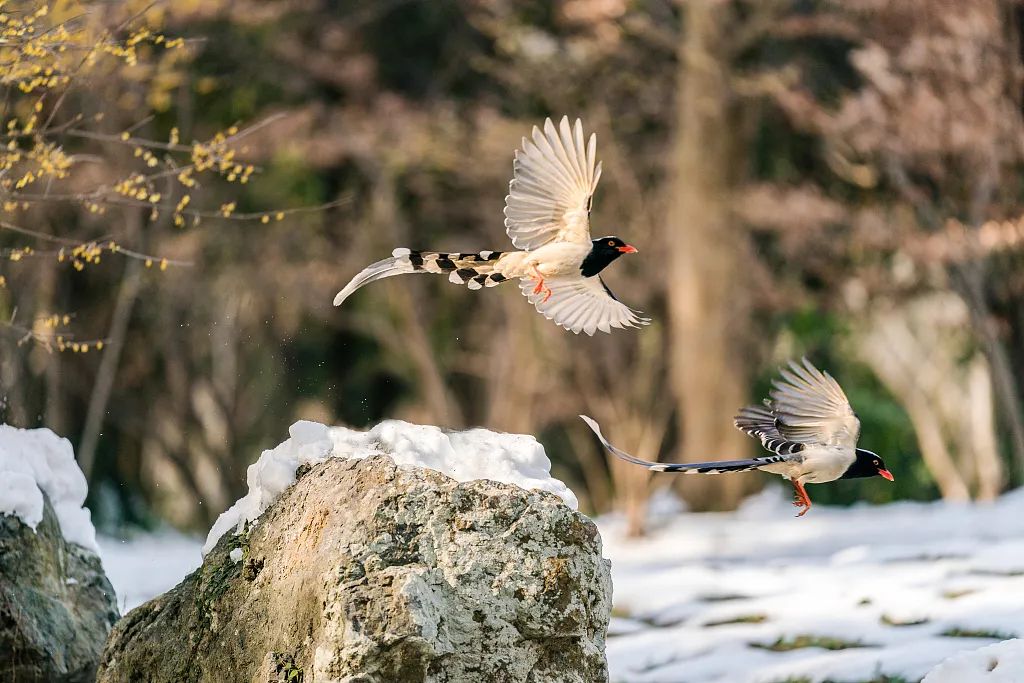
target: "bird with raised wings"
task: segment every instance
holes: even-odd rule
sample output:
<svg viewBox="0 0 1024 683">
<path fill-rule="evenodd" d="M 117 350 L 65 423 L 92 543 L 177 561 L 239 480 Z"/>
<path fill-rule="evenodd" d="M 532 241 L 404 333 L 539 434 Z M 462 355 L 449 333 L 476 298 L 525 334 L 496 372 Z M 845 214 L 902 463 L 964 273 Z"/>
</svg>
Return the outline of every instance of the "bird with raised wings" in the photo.
<svg viewBox="0 0 1024 683">
<path fill-rule="evenodd" d="M 797 516 L 803 516 L 812 505 L 804 485 L 846 479 L 879 476 L 891 481 L 895 480 L 879 455 L 856 446 L 859 437 L 860 423 L 840 385 L 832 376 L 819 370 L 805 358 L 800 363 L 790 362 L 789 367 L 781 370 L 781 380 L 773 380 L 773 388 L 763 406 L 749 406 L 741 409 L 734 419 L 735 427 L 758 439 L 772 455 L 744 460 L 674 464 L 650 462 L 635 457 L 617 448 L 607 441 L 596 421 L 586 416 L 580 416 L 596 434 L 606 449 L 618 457 L 653 471 L 708 474 L 757 470 L 781 475 L 793 484 L 795 496 L 794 505 L 800 508 Z"/>
<path fill-rule="evenodd" d="M 518 280 L 521 291 L 540 313 L 568 331 L 592 335 L 597 331 L 610 332 L 612 328 L 636 327 L 650 322 L 617 299 L 599 275 L 608 265 L 624 254 L 637 253 L 637 249 L 615 236 L 591 239 L 590 217 L 593 195 L 601 174 L 601 164 L 596 159 L 596 134 L 585 139 L 580 119 L 573 126 L 565 116 L 557 126 L 548 118 L 542 130 L 534 126 L 531 139 L 524 138 L 514 157 L 513 177 L 505 204 L 505 228 L 517 251 L 487 251 L 450 253 L 397 248 L 391 257 L 377 262 L 362 270 L 334 297 L 336 307 L 363 285 L 391 276 L 410 273 L 447 273 L 449 281 L 476 289 L 495 286 L 509 280 Z"/>
</svg>

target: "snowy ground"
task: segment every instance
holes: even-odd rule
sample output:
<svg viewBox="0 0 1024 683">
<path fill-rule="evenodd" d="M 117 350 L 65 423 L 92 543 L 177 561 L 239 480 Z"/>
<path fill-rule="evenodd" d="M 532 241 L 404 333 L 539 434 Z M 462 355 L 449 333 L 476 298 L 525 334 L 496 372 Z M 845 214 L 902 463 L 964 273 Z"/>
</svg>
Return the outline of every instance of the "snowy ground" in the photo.
<svg viewBox="0 0 1024 683">
<path fill-rule="evenodd" d="M 992 505 L 900 504 L 846 509 L 815 507 L 805 518 L 795 519 L 780 487 L 748 501 L 737 513 L 687 514 L 661 504 L 651 537 L 640 542 L 621 539 L 621 523 L 613 517 L 599 519 L 607 555 L 613 562 L 615 615 L 607 648 L 613 680 L 619 683 L 734 683 L 757 682 L 916 683 L 946 657 L 1024 634 L 1024 491 L 1014 492 Z M 123 542 L 100 536 L 103 561 L 122 605 L 131 608 L 173 586 L 199 564 L 202 540 L 168 533 Z M 1006 664 L 990 672 L 935 678 L 942 683 L 1024 683 L 1020 669 L 1006 674 Z M 995 660 L 983 652 L 973 667 L 986 672 Z"/>
<path fill-rule="evenodd" d="M 127 540 L 100 535 L 97 539 L 104 568 L 117 596 L 117 602 L 122 614 L 150 599 L 165 592 L 176 585 L 188 574 L 200 566 L 202 559 L 201 552 L 202 538 L 183 535 L 172 531 L 166 531 L 153 534 L 143 535 Z"/>
<path fill-rule="evenodd" d="M 901 504 L 847 509 L 816 507 L 804 518 L 795 519 L 780 487 L 752 499 L 736 514 L 664 514 L 649 539 L 631 542 L 622 538 L 620 521 L 611 517 L 600 520 L 606 555 L 612 559 L 615 610 L 607 649 L 613 681 L 634 683 L 855 682 L 917 682 L 946 657 L 1024 634 L 1024 491 L 1015 492 L 990 505 Z M 955 677 L 941 680 L 1024 682 L 1024 669 L 1009 674 L 1005 677 Z"/>
</svg>

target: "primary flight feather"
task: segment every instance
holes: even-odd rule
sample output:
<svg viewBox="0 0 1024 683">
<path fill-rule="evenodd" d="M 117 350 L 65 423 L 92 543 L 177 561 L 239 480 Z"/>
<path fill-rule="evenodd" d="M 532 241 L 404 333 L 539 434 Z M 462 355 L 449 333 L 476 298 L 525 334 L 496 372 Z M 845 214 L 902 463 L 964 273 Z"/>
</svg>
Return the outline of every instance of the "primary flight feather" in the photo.
<svg viewBox="0 0 1024 683">
<path fill-rule="evenodd" d="M 650 322 L 617 299 L 601 278 L 601 270 L 623 254 L 636 253 L 637 249 L 614 235 L 592 240 L 590 232 L 590 212 L 593 195 L 601 174 L 601 164 L 596 158 L 596 134 L 584 137 L 582 123 L 578 118 L 572 126 L 565 116 L 557 126 L 548 118 L 542 130 L 534 126 L 531 139 L 524 138 L 514 157 L 513 176 L 505 202 L 504 225 L 516 251 L 490 251 L 450 253 L 397 248 L 391 257 L 374 263 L 359 273 L 335 296 L 336 307 L 363 285 L 391 276 L 412 273 L 444 273 L 452 283 L 463 284 L 474 290 L 494 286 L 517 278 L 521 291 L 540 313 L 568 331 L 592 335 L 597 331 L 610 332 L 612 328 L 636 327 Z"/>
</svg>

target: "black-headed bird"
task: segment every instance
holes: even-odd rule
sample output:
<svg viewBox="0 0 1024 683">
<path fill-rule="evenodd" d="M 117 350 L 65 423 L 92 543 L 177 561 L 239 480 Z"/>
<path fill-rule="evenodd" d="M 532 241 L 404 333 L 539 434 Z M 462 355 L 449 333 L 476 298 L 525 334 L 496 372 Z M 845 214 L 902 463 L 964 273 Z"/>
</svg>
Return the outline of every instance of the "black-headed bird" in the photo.
<svg viewBox="0 0 1024 683">
<path fill-rule="evenodd" d="M 879 476 L 891 481 L 895 480 L 879 455 L 856 446 L 860 430 L 860 423 L 840 385 L 832 376 L 819 370 L 804 357 L 801 364 L 790 361 L 788 369 L 781 369 L 781 380 L 773 380 L 773 388 L 763 406 L 749 406 L 741 409 L 734 419 L 735 426 L 749 435 L 758 438 L 771 455 L 745 460 L 704 462 L 679 464 L 655 463 L 639 459 L 615 447 L 605 439 L 597 422 L 586 416 L 580 416 L 596 434 L 606 449 L 622 459 L 654 471 L 705 474 L 758 470 L 780 475 L 792 482 L 795 495 L 794 505 L 800 508 L 797 517 L 802 516 L 811 508 L 811 501 L 803 485 L 846 479 Z"/>
<path fill-rule="evenodd" d="M 524 138 L 514 157 L 513 177 L 505 204 L 505 228 L 517 251 L 484 251 L 469 253 L 448 253 L 397 248 L 391 257 L 374 263 L 355 276 L 333 299 L 336 307 L 360 287 L 383 278 L 406 273 L 446 273 L 451 282 L 475 289 L 495 286 L 509 280 L 519 280 L 521 291 L 542 315 L 574 333 L 610 332 L 612 328 L 636 327 L 650 322 L 618 300 L 600 277 L 602 270 L 622 255 L 636 253 L 637 249 L 615 236 L 591 239 L 590 216 L 593 195 L 601 174 L 601 164 L 596 159 L 596 134 L 585 140 L 580 119 L 572 126 L 564 116 L 558 127 L 548 118 L 542 130 L 534 126 L 531 139 Z"/>
</svg>

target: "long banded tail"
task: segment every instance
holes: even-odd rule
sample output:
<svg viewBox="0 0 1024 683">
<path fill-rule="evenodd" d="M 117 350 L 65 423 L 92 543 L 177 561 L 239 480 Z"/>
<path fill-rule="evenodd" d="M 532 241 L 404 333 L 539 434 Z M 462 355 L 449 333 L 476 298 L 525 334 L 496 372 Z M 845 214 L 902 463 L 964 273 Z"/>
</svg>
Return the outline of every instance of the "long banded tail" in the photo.
<svg viewBox="0 0 1024 683">
<path fill-rule="evenodd" d="M 767 465 L 787 461 L 787 456 L 777 455 L 754 459 L 727 461 L 718 461 L 694 463 L 656 463 L 637 458 L 619 449 L 606 440 L 597 422 L 588 416 L 579 415 L 597 436 L 605 448 L 610 452 L 621 459 L 657 472 L 673 472 L 687 474 L 715 474 L 756 470 Z"/>
<path fill-rule="evenodd" d="M 355 291 L 365 285 L 378 280 L 396 275 L 414 273 L 448 273 L 450 283 L 463 284 L 474 290 L 497 285 L 507 280 L 501 273 L 495 271 L 495 264 L 504 252 L 484 251 L 473 253 L 451 253 L 427 251 L 416 251 L 405 248 L 396 248 L 391 257 L 372 264 L 356 275 L 335 297 L 333 303 L 338 306 Z"/>
</svg>

